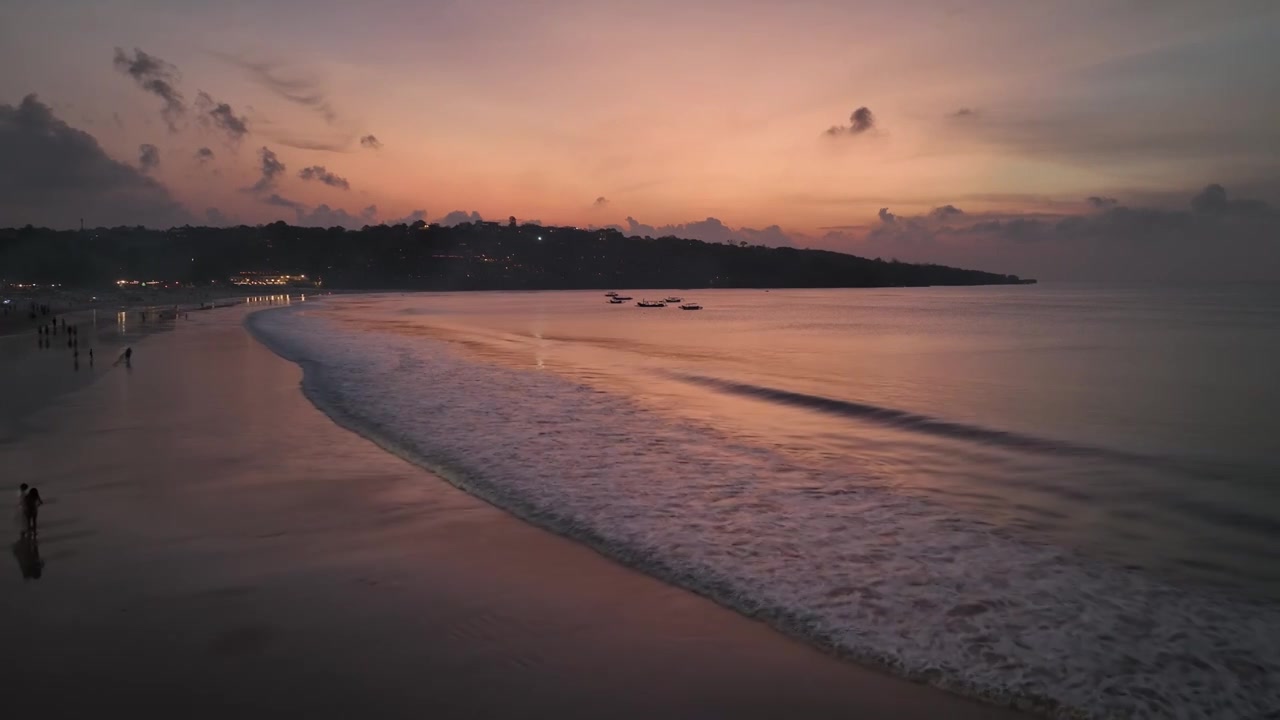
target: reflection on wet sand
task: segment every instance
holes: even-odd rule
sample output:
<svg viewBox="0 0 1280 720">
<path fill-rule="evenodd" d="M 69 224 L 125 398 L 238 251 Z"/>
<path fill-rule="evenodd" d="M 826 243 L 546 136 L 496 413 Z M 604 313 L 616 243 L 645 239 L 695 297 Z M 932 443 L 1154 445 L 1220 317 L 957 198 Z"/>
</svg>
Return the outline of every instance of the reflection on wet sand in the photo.
<svg viewBox="0 0 1280 720">
<path fill-rule="evenodd" d="M 12 547 L 12 551 L 19 565 L 24 580 L 40 579 L 45 565 L 40 555 L 37 536 L 24 533 Z"/>
</svg>

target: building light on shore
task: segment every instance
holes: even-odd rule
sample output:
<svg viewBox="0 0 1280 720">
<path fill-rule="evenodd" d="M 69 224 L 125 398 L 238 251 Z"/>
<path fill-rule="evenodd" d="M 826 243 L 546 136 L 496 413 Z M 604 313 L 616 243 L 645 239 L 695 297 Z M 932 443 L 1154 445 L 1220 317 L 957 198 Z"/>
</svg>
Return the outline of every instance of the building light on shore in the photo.
<svg viewBox="0 0 1280 720">
<path fill-rule="evenodd" d="M 278 287 L 299 284 L 305 284 L 309 282 L 305 274 L 292 274 L 265 272 L 252 272 L 246 271 L 233 276 L 229 280 L 233 285 L 244 286 L 267 286 Z"/>
</svg>

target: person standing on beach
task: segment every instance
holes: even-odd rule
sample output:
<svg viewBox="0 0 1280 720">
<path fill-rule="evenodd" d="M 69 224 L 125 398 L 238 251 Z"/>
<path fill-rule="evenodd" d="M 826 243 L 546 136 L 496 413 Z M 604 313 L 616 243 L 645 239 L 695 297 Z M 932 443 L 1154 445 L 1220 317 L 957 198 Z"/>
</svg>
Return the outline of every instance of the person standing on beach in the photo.
<svg viewBox="0 0 1280 720">
<path fill-rule="evenodd" d="M 38 519 L 39 509 L 43 502 L 38 489 L 34 487 L 30 487 L 25 493 L 22 498 L 22 507 L 28 535 L 36 535 L 38 531 Z"/>
<path fill-rule="evenodd" d="M 89 348 L 88 352 L 89 364 L 92 368 L 94 364 L 94 352 L 93 348 Z"/>
</svg>

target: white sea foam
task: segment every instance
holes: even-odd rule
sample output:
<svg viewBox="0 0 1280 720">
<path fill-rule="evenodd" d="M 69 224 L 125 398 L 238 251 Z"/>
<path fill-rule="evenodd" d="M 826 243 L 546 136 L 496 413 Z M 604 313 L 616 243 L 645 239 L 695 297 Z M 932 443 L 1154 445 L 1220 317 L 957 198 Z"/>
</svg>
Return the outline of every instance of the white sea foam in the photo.
<svg viewBox="0 0 1280 720">
<path fill-rule="evenodd" d="M 249 324 L 276 351 L 304 366 L 308 395 L 341 422 L 502 507 L 658 576 L 848 656 L 953 690 L 1064 716 L 1163 718 L 1260 718 L 1280 715 L 1280 608 L 1170 586 L 1143 574 L 1089 562 L 1049 545 L 1034 545 L 990 527 L 955 517 L 942 506 L 859 481 L 858 468 L 813 467 L 694 425 L 655 415 L 623 397 L 579 386 L 555 375 L 469 361 L 440 341 L 349 328 L 294 308 L 253 314 Z"/>
</svg>

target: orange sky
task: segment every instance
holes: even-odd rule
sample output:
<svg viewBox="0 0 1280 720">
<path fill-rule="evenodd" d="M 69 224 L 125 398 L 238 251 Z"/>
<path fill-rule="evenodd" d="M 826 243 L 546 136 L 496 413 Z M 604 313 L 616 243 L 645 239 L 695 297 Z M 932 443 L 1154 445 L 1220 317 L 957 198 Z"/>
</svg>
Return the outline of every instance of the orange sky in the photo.
<svg viewBox="0 0 1280 720">
<path fill-rule="evenodd" d="M 294 221 L 297 211 L 244 191 L 260 178 L 260 147 L 270 148 L 286 166 L 271 191 L 299 207 L 329 206 L 355 215 L 372 204 L 381 220 L 424 209 L 432 220 L 456 209 L 563 224 L 677 224 L 714 217 L 733 227 L 779 226 L 790 235 L 818 238 L 831 227 L 875 227 L 880 207 L 910 217 L 950 203 L 970 214 L 1084 213 L 1088 196 L 1114 197 L 1123 203 L 1178 204 L 1211 181 L 1272 200 L 1280 165 L 1280 100 L 1271 72 L 1279 59 L 1280 3 L 1108 2 L 921 1 L 852 3 L 831 1 L 475 2 L 126 2 L 69 1 L 0 8 L 0 103 L 15 104 L 32 92 L 63 121 L 94 136 L 113 159 L 136 166 L 140 143 L 155 144 L 162 160 L 150 173 L 198 218 L 210 207 L 239 222 Z M 131 55 L 136 48 L 173 66 L 187 112 L 172 132 L 160 116 L 161 100 L 112 63 L 116 47 Z M 202 123 L 194 102 L 201 90 L 246 120 L 249 132 L 237 140 Z M 875 125 L 861 133 L 825 134 L 862 106 L 872 111 Z M 297 172 L 316 164 L 349 181 L 349 190 L 304 180 Z M 362 148 L 356 140 L 369 133 L 381 140 L 381 150 Z M 199 146 L 215 152 L 212 163 L 194 159 Z"/>
</svg>

